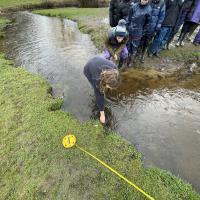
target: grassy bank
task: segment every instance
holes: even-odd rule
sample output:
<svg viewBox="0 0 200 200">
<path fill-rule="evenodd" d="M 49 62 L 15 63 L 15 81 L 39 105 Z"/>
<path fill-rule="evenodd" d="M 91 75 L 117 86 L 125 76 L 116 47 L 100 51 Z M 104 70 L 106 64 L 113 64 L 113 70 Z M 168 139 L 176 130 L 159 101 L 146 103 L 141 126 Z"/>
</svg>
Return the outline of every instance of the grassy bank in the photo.
<svg viewBox="0 0 200 200">
<path fill-rule="evenodd" d="M 199 195 L 193 191 L 191 186 L 180 179 L 167 172 L 156 169 L 151 169 L 145 170 L 142 165 L 140 156 L 135 149 L 119 136 L 113 133 L 105 132 L 101 125 L 96 122 L 80 123 L 70 115 L 59 110 L 63 101 L 58 99 L 53 99 L 49 93 L 50 89 L 49 85 L 41 77 L 32 75 L 25 70 L 18 68 L 13 68 L 12 64 L 1 55 L 0 60 L 0 108 L 1 112 L 0 121 L 0 133 L 1 137 L 0 148 L 0 172 L 1 182 L 0 193 L 1 199 L 27 199 L 118 199 L 145 199 L 140 193 L 134 190 L 102 166 L 83 153 L 76 149 L 65 150 L 61 144 L 62 137 L 68 132 L 72 132 L 77 136 L 79 145 L 92 152 L 118 170 L 144 189 L 144 190 L 157 199 L 167 200 L 182 199 L 200 199 Z"/>
<path fill-rule="evenodd" d="M 6 26 L 9 22 L 9 20 L 4 17 L 0 17 L 0 39 L 4 37 L 5 37 L 5 35 L 4 31 L 3 31 Z"/>
<path fill-rule="evenodd" d="M 0 8 L 4 9 L 5 10 L 9 9 L 16 10 L 20 8 L 26 7 L 27 8 L 36 6 L 41 5 L 52 5 L 52 6 L 57 4 L 64 5 L 77 5 L 78 3 L 78 1 L 76 0 L 75 1 L 71 0 L 51 0 L 47 1 L 41 0 L 1 0 L 0 3 Z"/>
<path fill-rule="evenodd" d="M 64 200 L 68 199 L 72 200 L 83 199 L 134 199 L 141 200 L 146 199 L 141 194 L 115 176 L 109 171 L 76 148 L 67 150 L 62 147 L 61 141 L 67 132 L 74 133 L 77 137 L 79 145 L 92 152 L 100 158 L 105 161 L 142 188 L 156 199 L 168 200 L 181 199 L 199 200 L 200 196 L 193 190 L 191 186 L 180 179 L 163 170 L 155 169 L 143 169 L 140 155 L 133 146 L 129 144 L 117 134 L 110 132 L 106 132 L 98 122 L 94 121 L 86 123 L 81 123 L 75 119 L 71 115 L 60 110 L 62 103 L 62 99 L 53 99 L 50 93 L 51 89 L 46 81 L 39 76 L 30 74 L 26 70 L 14 67 L 11 61 L 6 60 L 2 54 L 0 54 L 0 138 L 0 199 L 9 200 L 53 199 Z"/>
<path fill-rule="evenodd" d="M 71 6 L 79 7 L 81 6 L 79 0 L 31 0 L 1 0 L 0 3 L 0 10 L 11 11 L 21 10 L 28 9 L 34 9 L 43 8 L 43 9 L 47 8 L 66 7 L 73 7 Z M 108 6 L 109 2 L 109 0 L 99 0 L 98 3 L 97 7 L 104 7 Z"/>
</svg>

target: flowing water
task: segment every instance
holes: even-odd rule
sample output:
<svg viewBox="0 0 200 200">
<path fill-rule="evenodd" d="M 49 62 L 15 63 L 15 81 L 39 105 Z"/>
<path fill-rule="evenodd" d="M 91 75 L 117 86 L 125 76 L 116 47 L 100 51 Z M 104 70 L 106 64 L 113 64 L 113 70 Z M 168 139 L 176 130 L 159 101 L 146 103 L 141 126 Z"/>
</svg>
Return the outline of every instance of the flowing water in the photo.
<svg viewBox="0 0 200 200">
<path fill-rule="evenodd" d="M 146 166 L 156 166 L 170 171 L 188 181 L 200 192 L 200 92 L 181 88 L 168 89 L 164 87 L 159 89 L 134 89 L 134 82 L 126 86 L 130 90 L 131 86 L 133 89 L 128 95 L 118 94 L 114 101 L 108 101 L 107 106 L 111 114 L 111 120 L 112 127 L 130 142 L 136 145 L 138 149 L 143 155 L 144 162 Z M 93 104 L 94 106 L 92 89 L 82 73 L 84 65 L 88 59 L 94 56 L 97 51 L 87 35 L 80 33 L 77 27 L 77 24 L 69 20 L 48 17 L 31 14 L 27 12 L 19 12 L 12 15 L 16 22 L 7 30 L 8 37 L 5 42 L 7 56 L 15 61 L 16 65 L 21 66 L 33 73 L 40 74 L 45 77 L 53 88 L 53 95 L 64 97 L 64 102 L 63 109 L 72 113 L 81 120 L 88 120 L 92 116 Z"/>
</svg>

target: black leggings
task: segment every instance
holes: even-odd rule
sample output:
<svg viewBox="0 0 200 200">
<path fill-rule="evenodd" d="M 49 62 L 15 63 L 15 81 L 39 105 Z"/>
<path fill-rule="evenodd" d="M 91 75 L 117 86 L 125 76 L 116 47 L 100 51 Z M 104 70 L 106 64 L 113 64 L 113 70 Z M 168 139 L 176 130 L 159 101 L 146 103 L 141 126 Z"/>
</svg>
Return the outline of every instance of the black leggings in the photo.
<svg viewBox="0 0 200 200">
<path fill-rule="evenodd" d="M 191 30 L 195 28 L 197 24 L 194 22 L 186 21 L 183 26 L 181 32 L 182 33 L 189 33 Z"/>
</svg>

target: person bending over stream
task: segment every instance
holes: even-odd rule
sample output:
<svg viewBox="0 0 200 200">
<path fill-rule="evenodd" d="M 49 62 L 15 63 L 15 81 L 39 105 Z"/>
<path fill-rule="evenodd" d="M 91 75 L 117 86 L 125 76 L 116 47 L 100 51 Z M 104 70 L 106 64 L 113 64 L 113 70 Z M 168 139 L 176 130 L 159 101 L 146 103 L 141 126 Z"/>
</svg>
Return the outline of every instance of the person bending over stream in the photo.
<svg viewBox="0 0 200 200">
<path fill-rule="evenodd" d="M 99 110 L 100 114 L 100 121 L 101 123 L 105 123 L 106 117 L 105 119 L 104 106 L 104 94 L 107 89 L 116 89 L 119 85 L 120 81 L 119 74 L 117 67 L 113 62 L 104 58 L 97 56 L 88 61 L 85 66 L 84 69 L 84 74 L 92 86 L 93 87 L 96 99 L 96 104 Z"/>
</svg>

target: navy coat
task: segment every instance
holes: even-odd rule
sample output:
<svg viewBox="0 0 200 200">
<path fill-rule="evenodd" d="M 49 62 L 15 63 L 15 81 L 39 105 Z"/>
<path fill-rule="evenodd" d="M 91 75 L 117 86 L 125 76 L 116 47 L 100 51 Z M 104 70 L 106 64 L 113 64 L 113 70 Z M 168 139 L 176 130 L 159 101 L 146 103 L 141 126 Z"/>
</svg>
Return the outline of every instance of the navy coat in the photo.
<svg viewBox="0 0 200 200">
<path fill-rule="evenodd" d="M 166 9 L 164 0 L 162 0 L 158 1 L 158 4 L 156 0 L 152 0 L 151 5 L 150 3 L 152 10 L 152 29 L 155 31 L 159 31 L 161 27 L 163 21 L 165 17 L 165 9 Z"/>
<path fill-rule="evenodd" d="M 113 62 L 101 57 L 97 56 L 88 61 L 85 66 L 84 69 L 84 74 L 87 78 L 91 85 L 93 86 L 95 94 L 97 107 L 98 107 L 99 111 L 103 111 L 104 109 L 104 95 L 100 90 L 100 79 L 102 71 L 108 69 L 117 69 L 116 65 Z"/>
<path fill-rule="evenodd" d="M 152 34 L 152 25 L 151 27 L 152 21 L 152 9 L 150 5 L 151 4 L 143 5 L 139 4 L 141 3 L 135 3 L 131 8 L 129 13 L 127 25 L 127 28 L 129 32 L 130 38 L 133 37 L 140 39 L 145 33 L 144 32 L 146 29 L 146 34 Z"/>
</svg>

